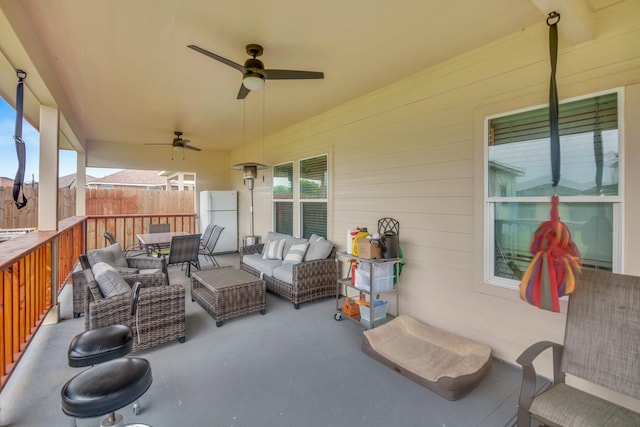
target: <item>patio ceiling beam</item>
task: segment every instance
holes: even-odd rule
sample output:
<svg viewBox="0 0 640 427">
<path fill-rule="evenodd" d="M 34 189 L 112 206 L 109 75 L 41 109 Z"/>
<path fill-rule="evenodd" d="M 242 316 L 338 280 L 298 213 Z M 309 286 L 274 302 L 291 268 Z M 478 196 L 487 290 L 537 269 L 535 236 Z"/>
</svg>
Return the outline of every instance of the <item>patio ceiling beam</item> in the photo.
<svg viewBox="0 0 640 427">
<path fill-rule="evenodd" d="M 593 13 L 585 0 L 530 0 L 547 18 L 549 13 L 554 11 L 559 13 L 561 17 L 561 21 L 558 25 L 558 31 L 561 37 L 567 41 L 573 46 L 593 40 L 595 37 L 595 29 Z"/>
</svg>

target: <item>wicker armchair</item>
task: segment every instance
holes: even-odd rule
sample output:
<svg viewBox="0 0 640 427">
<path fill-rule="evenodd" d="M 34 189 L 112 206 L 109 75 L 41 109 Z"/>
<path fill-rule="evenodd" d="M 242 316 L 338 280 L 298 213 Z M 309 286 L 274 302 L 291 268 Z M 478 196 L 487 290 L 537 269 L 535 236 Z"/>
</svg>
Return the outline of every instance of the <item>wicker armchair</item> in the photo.
<svg viewBox="0 0 640 427">
<path fill-rule="evenodd" d="M 161 272 L 166 270 L 164 265 L 165 260 L 161 258 L 156 258 L 145 256 L 138 256 L 134 257 L 126 257 L 127 267 L 115 267 L 123 276 L 138 274 L 142 271 L 146 270 L 152 273 Z M 73 307 L 73 314 L 74 318 L 79 317 L 84 311 L 84 285 L 85 281 L 80 281 L 72 280 Z M 79 258 L 78 262 L 82 270 L 91 268 L 88 258 L 84 253 Z"/>
<path fill-rule="evenodd" d="M 240 269 L 259 277 L 265 280 L 267 291 L 293 303 L 295 309 L 299 308 L 300 304 L 327 297 L 335 297 L 336 291 L 337 268 L 335 258 L 335 247 L 327 259 L 306 261 L 293 265 L 292 284 L 287 283 L 271 276 L 263 275 L 257 270 L 242 262 L 243 256 L 249 254 L 258 253 L 262 251 L 264 243 L 242 247 L 240 251 Z"/>
<path fill-rule="evenodd" d="M 165 275 L 161 273 L 151 274 L 136 274 L 122 277 L 132 286 L 136 282 L 140 282 L 141 286 L 136 315 L 132 317 L 130 309 L 131 298 L 130 293 L 104 298 L 91 271 L 87 269 L 73 273 L 74 282 L 82 283 L 84 291 L 85 330 L 90 330 L 105 326 L 117 324 L 124 324 L 130 326 L 133 331 L 133 351 L 139 351 L 177 339 L 181 343 L 185 341 L 186 330 L 185 321 L 185 291 L 182 285 L 167 285 L 167 280 Z"/>
</svg>

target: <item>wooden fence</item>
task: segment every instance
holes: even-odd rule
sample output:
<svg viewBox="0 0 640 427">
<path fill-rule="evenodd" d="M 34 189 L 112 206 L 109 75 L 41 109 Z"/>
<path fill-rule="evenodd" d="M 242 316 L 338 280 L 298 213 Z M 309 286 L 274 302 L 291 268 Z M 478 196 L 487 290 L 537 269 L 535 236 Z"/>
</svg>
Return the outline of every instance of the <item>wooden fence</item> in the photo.
<svg viewBox="0 0 640 427">
<path fill-rule="evenodd" d="M 116 215 L 139 214 L 164 215 L 168 214 L 195 213 L 194 191 L 166 191 L 139 189 L 116 189 L 108 190 L 86 189 L 86 215 Z M 0 229 L 29 228 L 37 228 L 38 208 L 38 187 L 27 186 L 23 189 L 28 201 L 26 206 L 22 209 L 18 210 L 13 200 L 12 187 L 0 187 Z M 59 189 L 58 200 L 58 219 L 62 220 L 76 215 L 76 189 Z"/>
<path fill-rule="evenodd" d="M 160 215 L 195 212 L 194 191 L 170 191 L 131 189 L 113 189 L 109 190 L 97 189 L 86 189 L 86 215 L 111 215 L 144 214 Z"/>
</svg>

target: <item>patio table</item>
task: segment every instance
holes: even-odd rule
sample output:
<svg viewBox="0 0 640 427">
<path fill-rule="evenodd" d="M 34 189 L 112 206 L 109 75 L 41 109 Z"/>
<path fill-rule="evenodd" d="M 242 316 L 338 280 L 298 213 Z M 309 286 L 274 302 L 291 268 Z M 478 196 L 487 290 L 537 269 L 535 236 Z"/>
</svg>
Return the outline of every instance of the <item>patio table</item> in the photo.
<svg viewBox="0 0 640 427">
<path fill-rule="evenodd" d="M 229 267 L 222 267 L 209 270 L 202 270 L 191 274 L 191 299 L 196 302 L 208 313 L 213 317 L 218 327 L 222 326 L 224 320 L 257 311 L 262 314 L 266 314 L 266 285 L 265 281 L 244 271 Z"/>
<path fill-rule="evenodd" d="M 170 245 L 171 241 L 174 236 L 181 236 L 189 234 L 183 231 L 179 231 L 177 232 L 146 233 L 141 234 L 137 234 L 136 236 L 141 245 L 145 245 L 146 254 L 149 255 L 154 248 L 167 247 Z"/>
</svg>

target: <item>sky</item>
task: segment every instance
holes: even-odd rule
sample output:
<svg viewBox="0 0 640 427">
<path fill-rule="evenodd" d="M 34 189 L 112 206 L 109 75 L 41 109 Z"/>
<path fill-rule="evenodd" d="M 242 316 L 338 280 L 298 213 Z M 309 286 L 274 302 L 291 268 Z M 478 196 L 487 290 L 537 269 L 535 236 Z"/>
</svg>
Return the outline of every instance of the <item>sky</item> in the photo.
<svg viewBox="0 0 640 427">
<path fill-rule="evenodd" d="M 12 179 L 14 179 L 18 168 L 18 163 L 14 139 L 16 111 L 0 97 L 0 176 Z M 27 121 L 23 121 L 23 137 L 26 147 L 26 160 L 24 182 L 29 184 L 33 180 L 38 181 L 39 177 L 39 133 Z M 63 176 L 76 173 L 76 152 L 71 150 L 59 150 L 59 176 Z M 87 168 L 86 173 L 94 177 L 102 177 L 120 170 L 118 169 L 92 168 Z"/>
</svg>

